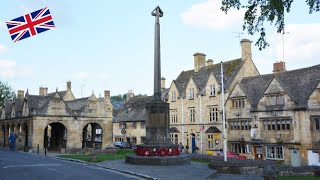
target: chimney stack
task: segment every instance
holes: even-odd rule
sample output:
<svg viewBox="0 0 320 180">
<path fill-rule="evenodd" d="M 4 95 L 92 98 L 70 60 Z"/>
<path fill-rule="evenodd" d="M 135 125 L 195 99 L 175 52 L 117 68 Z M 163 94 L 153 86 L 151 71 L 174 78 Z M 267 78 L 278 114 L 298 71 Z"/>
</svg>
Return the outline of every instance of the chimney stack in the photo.
<svg viewBox="0 0 320 180">
<path fill-rule="evenodd" d="M 279 62 L 275 62 L 273 65 L 273 73 L 279 73 L 287 71 L 286 70 L 285 66 L 285 62 L 281 61 Z"/>
<path fill-rule="evenodd" d="M 251 44 L 251 41 L 248 39 L 242 39 L 240 42 L 241 46 L 242 60 L 244 61 L 248 59 L 252 60 Z"/>
<path fill-rule="evenodd" d="M 213 64 L 213 60 L 211 59 L 209 59 L 206 61 L 207 65 L 208 66 L 212 66 Z"/>
<path fill-rule="evenodd" d="M 163 76 L 161 79 L 161 90 L 162 92 L 165 88 L 165 80 L 166 80 Z"/>
<path fill-rule="evenodd" d="M 48 88 L 46 87 L 40 87 L 39 90 L 39 95 L 42 96 L 46 96 L 48 91 Z"/>
<path fill-rule="evenodd" d="M 105 100 L 110 100 L 110 90 L 105 90 L 104 92 L 104 96 Z"/>
<path fill-rule="evenodd" d="M 194 57 L 194 72 L 198 72 L 201 68 L 206 66 L 205 62 L 206 56 L 204 53 L 200 53 L 198 52 L 193 55 Z"/>
<path fill-rule="evenodd" d="M 67 90 L 71 90 L 71 81 L 68 81 L 67 84 Z"/>
<path fill-rule="evenodd" d="M 17 91 L 18 99 L 23 99 L 24 97 L 24 91 L 23 90 L 19 90 Z"/>
<path fill-rule="evenodd" d="M 133 94 L 132 90 L 129 90 L 127 94 L 127 95 L 126 99 L 127 97 L 126 101 L 130 101 L 128 100 L 134 97 L 134 92 Z"/>
</svg>

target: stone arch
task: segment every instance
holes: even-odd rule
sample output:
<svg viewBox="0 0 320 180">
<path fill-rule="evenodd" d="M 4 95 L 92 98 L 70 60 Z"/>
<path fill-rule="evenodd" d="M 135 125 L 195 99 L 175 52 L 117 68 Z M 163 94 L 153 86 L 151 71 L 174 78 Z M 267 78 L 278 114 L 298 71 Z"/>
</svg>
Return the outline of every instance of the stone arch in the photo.
<svg viewBox="0 0 320 180">
<path fill-rule="evenodd" d="M 97 123 L 89 123 L 85 125 L 82 132 L 82 148 L 89 148 L 100 149 L 102 148 L 103 130 L 101 125 Z"/>
<path fill-rule="evenodd" d="M 11 133 L 11 132 L 16 130 L 15 124 L 13 122 L 10 126 L 10 130 L 9 133 Z"/>
<path fill-rule="evenodd" d="M 4 137 L 1 139 L 1 146 L 5 147 L 6 145 L 7 136 L 6 135 L 6 130 L 5 132 L 6 129 L 4 124 L 2 124 L 1 129 L 0 137 Z"/>
<path fill-rule="evenodd" d="M 27 151 L 28 147 L 29 140 L 28 138 L 29 134 L 28 125 L 27 123 L 23 123 L 21 127 L 21 143 L 24 150 Z"/>
<path fill-rule="evenodd" d="M 44 130 L 44 139 L 43 148 L 46 148 L 51 151 L 56 151 L 60 152 L 64 150 L 66 150 L 68 136 L 68 132 L 66 126 L 63 124 L 59 122 L 54 122 L 47 125 Z"/>
</svg>

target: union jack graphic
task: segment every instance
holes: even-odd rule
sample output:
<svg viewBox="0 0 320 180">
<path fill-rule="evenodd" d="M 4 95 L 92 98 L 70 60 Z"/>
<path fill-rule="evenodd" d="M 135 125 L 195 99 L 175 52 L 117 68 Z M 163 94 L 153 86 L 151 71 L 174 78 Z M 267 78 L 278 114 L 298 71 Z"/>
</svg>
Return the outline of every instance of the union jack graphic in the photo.
<svg viewBox="0 0 320 180">
<path fill-rule="evenodd" d="M 45 8 L 41 9 L 9 21 L 6 22 L 7 26 L 13 42 L 17 42 L 18 41 L 43 32 L 54 28 L 55 27 L 49 10 L 46 6 Z"/>
</svg>

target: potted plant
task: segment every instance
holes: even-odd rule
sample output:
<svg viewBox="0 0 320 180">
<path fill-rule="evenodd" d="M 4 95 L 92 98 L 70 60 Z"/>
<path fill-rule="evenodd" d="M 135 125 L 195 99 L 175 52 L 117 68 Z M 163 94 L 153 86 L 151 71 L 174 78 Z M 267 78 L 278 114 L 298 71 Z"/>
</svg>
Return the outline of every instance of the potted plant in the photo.
<svg viewBox="0 0 320 180">
<path fill-rule="evenodd" d="M 186 153 L 190 153 L 187 151 L 189 150 L 189 146 L 187 145 L 185 146 L 186 152 Z"/>
</svg>

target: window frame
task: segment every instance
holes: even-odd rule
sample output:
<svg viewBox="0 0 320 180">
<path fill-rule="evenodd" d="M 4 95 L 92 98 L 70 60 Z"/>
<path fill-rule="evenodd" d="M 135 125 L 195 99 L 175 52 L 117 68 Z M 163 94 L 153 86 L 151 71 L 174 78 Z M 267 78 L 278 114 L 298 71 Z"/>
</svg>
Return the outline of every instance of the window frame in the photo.
<svg viewBox="0 0 320 180">
<path fill-rule="evenodd" d="M 265 146 L 266 158 L 268 160 L 284 160 L 284 146 L 272 145 L 267 145 Z"/>
</svg>

